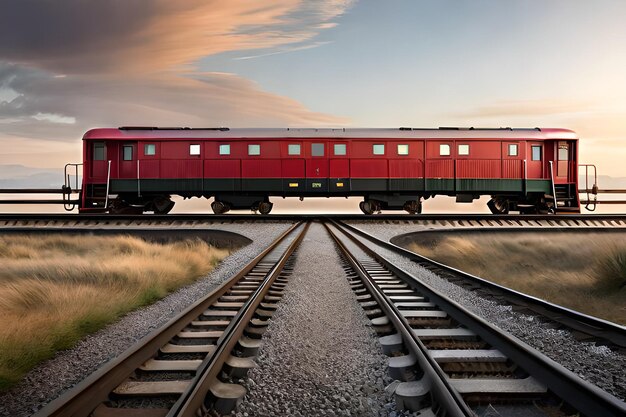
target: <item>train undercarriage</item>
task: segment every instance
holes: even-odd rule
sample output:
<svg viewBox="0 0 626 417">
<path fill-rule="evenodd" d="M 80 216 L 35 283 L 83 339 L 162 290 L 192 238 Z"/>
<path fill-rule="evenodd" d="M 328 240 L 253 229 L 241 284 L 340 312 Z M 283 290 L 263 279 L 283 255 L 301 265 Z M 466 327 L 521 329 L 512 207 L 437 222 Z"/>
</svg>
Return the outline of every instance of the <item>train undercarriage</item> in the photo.
<svg viewBox="0 0 626 417">
<path fill-rule="evenodd" d="M 233 209 L 249 209 L 255 212 L 258 212 L 263 215 L 270 214 L 274 204 L 269 201 L 269 197 L 265 196 L 264 197 L 258 196 L 225 196 L 217 195 L 211 204 L 211 208 L 215 214 L 224 214 Z"/>
<path fill-rule="evenodd" d="M 491 197 L 486 205 L 493 214 L 503 215 L 512 212 L 523 214 L 548 214 L 558 212 L 579 213 L 580 208 L 576 184 L 572 183 L 556 184 L 541 184 L 531 191 L 524 188 L 524 192 L 503 190 L 496 193 L 486 190 L 477 191 L 466 188 L 431 191 L 417 190 L 413 193 L 405 191 L 395 192 L 382 189 L 371 192 L 359 192 L 355 191 L 339 193 L 320 192 L 289 193 L 256 191 L 243 193 L 225 192 L 212 193 L 198 190 L 182 192 L 174 192 L 175 187 L 163 192 L 157 189 L 131 192 L 120 189 L 120 185 L 114 183 L 109 190 L 108 184 L 90 184 L 82 191 L 84 207 L 81 207 L 81 212 L 108 212 L 114 214 L 141 214 L 145 213 L 168 214 L 176 204 L 171 196 L 177 195 L 185 199 L 194 197 L 212 199 L 211 208 L 214 214 L 225 214 L 232 210 L 249 210 L 265 215 L 270 213 L 274 207 L 269 197 L 297 197 L 301 199 L 316 197 L 363 197 L 358 206 L 364 214 L 371 215 L 388 210 L 402 210 L 412 215 L 421 214 L 424 201 L 439 195 L 457 198 L 456 203 L 471 203 L 483 196 L 487 195 Z"/>
<path fill-rule="evenodd" d="M 152 213 L 161 215 L 169 213 L 176 203 L 171 199 L 171 195 L 165 194 L 145 195 L 139 196 L 131 194 L 118 194 L 116 197 L 108 201 L 106 211 L 113 214 L 135 214 Z M 273 205 L 267 196 L 239 196 L 231 195 L 229 196 L 215 196 L 214 200 L 211 204 L 212 211 L 216 214 L 224 214 L 234 209 L 249 209 L 255 212 L 265 215 L 271 212 Z M 187 195 L 183 198 L 190 198 L 194 196 Z M 212 196 L 203 196 L 208 199 Z M 204 197 L 200 195 L 196 197 Z"/>
<path fill-rule="evenodd" d="M 166 194 L 148 195 L 143 195 L 141 196 L 120 194 L 115 198 L 108 201 L 107 207 L 107 211 L 113 214 L 142 214 L 148 212 L 152 212 L 155 214 L 166 214 L 170 212 L 176 203 L 171 200 L 171 196 Z"/>
<path fill-rule="evenodd" d="M 542 193 L 522 195 L 511 194 L 493 195 L 486 205 L 492 213 L 502 215 L 511 212 L 518 212 L 522 214 L 548 214 L 555 213 L 555 201 L 552 196 Z M 145 213 L 166 214 L 170 212 L 175 204 L 170 194 L 157 194 L 137 196 L 136 194 L 120 194 L 108 200 L 107 211 L 113 214 L 141 214 Z M 380 213 L 384 210 L 402 210 L 412 215 L 421 214 L 423 207 L 423 201 L 435 196 L 434 194 L 418 195 L 384 194 L 372 194 L 364 196 L 358 207 L 364 214 L 369 215 Z M 272 210 L 273 205 L 268 196 L 260 195 L 218 195 L 213 196 L 201 195 L 185 195 L 184 198 L 198 197 L 213 198 L 211 208 L 214 214 L 225 214 L 232 210 L 251 210 L 267 216 Z M 577 202 L 572 199 L 563 198 L 560 202 L 558 209 L 564 211 L 578 211 Z M 481 195 L 455 195 L 457 202 L 471 203 Z"/>
</svg>

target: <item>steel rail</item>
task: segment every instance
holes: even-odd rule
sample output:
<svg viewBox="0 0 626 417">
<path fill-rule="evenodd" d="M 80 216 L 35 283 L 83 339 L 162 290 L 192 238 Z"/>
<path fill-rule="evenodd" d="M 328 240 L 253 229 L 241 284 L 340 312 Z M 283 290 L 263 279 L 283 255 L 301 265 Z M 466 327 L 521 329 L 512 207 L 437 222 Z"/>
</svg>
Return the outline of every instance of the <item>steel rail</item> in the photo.
<svg viewBox="0 0 626 417">
<path fill-rule="evenodd" d="M 184 393 L 167 415 L 167 417 L 195 417 L 203 404 L 212 382 L 217 377 L 230 353 L 237 343 L 254 314 L 256 309 L 270 289 L 271 286 L 282 271 L 289 258 L 299 245 L 307 231 L 310 223 L 307 222 L 300 233 L 287 249 L 269 273 L 267 278 L 248 300 L 238 314 L 231 322 L 218 342 L 218 349 L 202 364 L 195 381 L 191 384 L 191 388 Z"/>
<path fill-rule="evenodd" d="M 67 194 L 67 190 L 63 188 L 56 188 L 54 189 L 0 189 L 0 194 L 63 194 Z M 76 190 L 71 191 L 76 193 Z"/>
<path fill-rule="evenodd" d="M 340 222 L 341 226 L 377 245 L 399 254 L 419 264 L 431 265 L 443 271 L 470 281 L 490 290 L 504 295 L 509 302 L 523 307 L 564 325 L 569 328 L 608 342 L 622 349 L 626 349 L 626 327 L 609 321 L 588 315 L 512 289 L 468 273 L 415 253 L 394 244 L 378 238 L 354 226 Z"/>
<path fill-rule="evenodd" d="M 255 267 L 259 262 L 298 228 L 303 223 L 297 223 L 284 232 L 269 246 L 258 255 L 239 272 L 213 291 L 184 310 L 159 329 L 155 330 L 141 339 L 132 347 L 113 360 L 96 371 L 60 396 L 49 403 L 36 413 L 34 417 L 80 417 L 89 416 L 98 405 L 107 400 L 109 394 L 125 380 L 140 366 L 149 359 L 153 357 L 158 350 L 172 339 L 192 321 L 201 314 Z"/>
<path fill-rule="evenodd" d="M 241 219 L 243 218 L 276 220 L 287 219 L 310 220 L 322 218 L 330 218 L 338 220 L 392 221 L 420 222 L 425 221 L 482 221 L 486 222 L 549 221 L 557 222 L 570 221 L 626 221 L 626 214 L 563 214 L 557 215 L 525 214 L 521 215 L 515 214 L 500 215 L 490 214 L 421 214 L 411 215 L 407 213 L 403 214 L 379 214 L 370 216 L 362 214 L 270 214 L 266 215 L 235 213 L 231 213 L 220 215 L 208 213 L 167 214 L 163 215 L 153 214 L 132 215 L 126 214 L 88 213 L 78 214 L 74 213 L 0 213 L 0 221 L 24 221 L 28 220 L 39 221 L 117 221 L 123 220 L 130 221 L 189 221 Z"/>
<path fill-rule="evenodd" d="M 604 194 L 626 194 L 626 189 L 579 189 L 578 192 L 581 193 Z"/>
<path fill-rule="evenodd" d="M 63 200 L 41 199 L 35 199 L 31 200 L 23 199 L 4 199 L 0 200 L 0 204 L 5 205 L 17 205 L 40 204 L 44 205 L 63 204 L 80 204 L 80 199 L 68 200 Z"/>
<path fill-rule="evenodd" d="M 0 213 L 0 229 L 15 227 L 43 227 L 53 226 L 58 223 L 62 226 L 82 225 L 105 227 L 124 224 L 141 225 L 177 225 L 188 222 L 205 223 L 243 221 L 312 221 L 324 218 L 347 221 L 388 222 L 400 222 L 430 225 L 477 227 L 504 227 L 508 225 L 515 227 L 565 227 L 583 225 L 588 229 L 595 227 L 609 228 L 617 226 L 626 227 L 626 214 L 588 215 L 565 214 L 559 215 L 519 215 L 465 214 L 423 214 L 417 215 L 401 214 L 368 216 L 361 214 L 293 214 L 289 215 L 275 214 L 266 215 L 250 214 L 229 214 L 225 215 L 205 214 L 132 215 L 96 214 L 48 214 Z"/>
<path fill-rule="evenodd" d="M 359 276 L 364 284 L 402 338 L 408 348 L 415 356 L 430 385 L 430 391 L 434 402 L 446 410 L 446 416 L 455 417 L 471 417 L 475 415 L 448 381 L 441 369 L 427 352 L 427 348 L 423 344 L 418 337 L 416 337 L 407 321 L 378 287 L 371 277 L 328 224 L 324 223 L 329 233 L 340 249 L 348 262 Z"/>
<path fill-rule="evenodd" d="M 622 205 L 626 204 L 626 200 L 581 200 L 580 203 L 583 204 L 601 204 L 618 205 Z"/>
<path fill-rule="evenodd" d="M 549 390 L 586 416 L 618 417 L 626 415 L 626 403 L 590 383 L 583 380 L 575 374 L 520 340 L 505 332 L 481 318 L 446 296 L 385 259 L 376 253 L 368 246 L 351 234 L 349 230 L 336 223 L 334 225 L 345 233 L 354 244 L 410 286 L 425 296 L 455 320 L 473 331 L 489 344 L 497 349 L 535 378 L 547 386 Z"/>
</svg>

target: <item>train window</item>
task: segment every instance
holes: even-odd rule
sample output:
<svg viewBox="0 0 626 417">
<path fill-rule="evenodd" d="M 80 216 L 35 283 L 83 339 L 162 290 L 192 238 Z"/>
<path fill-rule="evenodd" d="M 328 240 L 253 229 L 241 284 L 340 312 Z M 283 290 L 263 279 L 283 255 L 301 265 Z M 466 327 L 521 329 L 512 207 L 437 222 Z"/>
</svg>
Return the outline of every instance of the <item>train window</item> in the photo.
<svg viewBox="0 0 626 417">
<path fill-rule="evenodd" d="M 409 153 L 409 145 L 407 144 L 398 144 L 397 147 L 397 154 L 400 155 L 408 155 Z"/>
<path fill-rule="evenodd" d="M 458 147 L 458 155 L 465 156 L 469 155 L 469 145 L 467 144 L 459 144 Z"/>
<path fill-rule="evenodd" d="M 559 144 L 558 153 L 558 160 L 561 161 L 567 161 L 569 158 L 569 152 L 568 145 L 566 144 Z"/>
<path fill-rule="evenodd" d="M 450 146 L 449 144 L 440 144 L 440 156 L 450 156 L 450 150 L 451 152 Z"/>
<path fill-rule="evenodd" d="M 542 151 L 541 146 L 531 146 L 531 156 L 532 154 L 531 160 L 534 161 L 541 161 L 541 153 L 542 155 L 541 149 Z"/>
<path fill-rule="evenodd" d="M 311 149 L 311 155 L 314 156 L 324 156 L 324 144 L 322 143 L 313 143 Z"/>
<path fill-rule="evenodd" d="M 341 156 L 346 155 L 346 144 L 334 144 L 334 155 Z"/>
<path fill-rule="evenodd" d="M 154 144 L 145 144 L 144 147 L 144 155 L 148 156 L 152 156 L 156 154 L 156 145 Z"/>
<path fill-rule="evenodd" d="M 123 160 L 126 161 L 132 161 L 133 159 L 133 146 L 131 145 L 124 145 L 123 148 Z"/>
<path fill-rule="evenodd" d="M 103 143 L 94 143 L 93 148 L 93 160 L 97 161 L 101 161 L 105 160 L 105 144 Z"/>
<path fill-rule="evenodd" d="M 383 144 L 374 144 L 373 147 L 373 154 L 376 155 L 384 155 L 385 153 L 385 145 Z"/>
<path fill-rule="evenodd" d="M 198 144 L 191 144 L 189 150 L 189 154 L 192 155 L 200 155 L 200 145 Z"/>
<path fill-rule="evenodd" d="M 231 151 L 230 150 L 230 144 L 220 144 L 219 147 L 219 155 L 230 155 Z"/>
<path fill-rule="evenodd" d="M 508 144 L 508 156 L 518 156 L 518 144 Z"/>
<path fill-rule="evenodd" d="M 260 144 L 249 144 L 248 147 L 248 155 L 260 155 L 261 151 Z"/>
<path fill-rule="evenodd" d="M 301 145 L 299 144 L 289 144 L 288 147 L 288 154 L 291 155 L 300 155 L 301 153 Z"/>
</svg>

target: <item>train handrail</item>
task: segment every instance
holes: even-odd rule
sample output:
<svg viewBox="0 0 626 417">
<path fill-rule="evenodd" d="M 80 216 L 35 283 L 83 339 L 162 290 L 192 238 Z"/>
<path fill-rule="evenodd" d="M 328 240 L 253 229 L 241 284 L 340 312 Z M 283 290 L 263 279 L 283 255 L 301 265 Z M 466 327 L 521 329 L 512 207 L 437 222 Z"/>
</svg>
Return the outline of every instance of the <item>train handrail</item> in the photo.
<svg viewBox="0 0 626 417">
<path fill-rule="evenodd" d="M 109 160 L 108 159 L 107 178 L 106 187 L 105 200 L 104 209 L 106 210 L 108 206 L 109 193 L 110 187 L 111 164 L 111 162 L 113 161 Z"/>
<path fill-rule="evenodd" d="M 528 194 L 527 190 L 528 188 L 528 182 L 527 163 L 527 159 L 524 159 L 523 162 L 523 173 L 524 183 L 523 181 L 524 189 L 524 195 L 527 196 Z"/>
<path fill-rule="evenodd" d="M 71 189 L 71 177 L 72 173 L 69 173 L 68 170 L 70 168 L 74 168 L 73 177 L 74 175 L 74 183 L 75 185 L 73 189 L 78 192 L 82 190 L 79 187 L 79 167 L 83 167 L 83 163 L 67 163 L 64 167 L 64 183 L 65 187 L 63 188 Z"/>
<path fill-rule="evenodd" d="M 556 214 L 558 205 L 557 200 L 555 183 L 553 165 L 553 161 L 549 161 L 550 173 L 551 186 L 552 190 L 554 206 L 553 211 L 554 209 L 554 214 Z"/>
<path fill-rule="evenodd" d="M 589 211 L 596 211 L 598 201 L 597 200 L 598 189 L 597 182 L 597 167 L 593 164 L 579 164 L 579 169 L 584 166 L 585 170 L 585 191 L 587 195 L 585 209 Z M 593 185 L 590 190 L 589 183 L 589 168 L 593 168 L 594 181 Z M 594 195 L 594 199 L 592 201 L 591 198 L 590 193 Z M 593 206 L 593 208 L 590 207 Z"/>
<path fill-rule="evenodd" d="M 137 163 L 137 196 L 140 197 L 141 197 L 140 177 L 140 161 L 138 158 Z"/>
<path fill-rule="evenodd" d="M 71 199 L 71 194 L 75 192 L 80 194 L 82 190 L 79 186 L 79 168 L 83 167 L 83 163 L 67 163 L 64 167 L 64 184 L 62 187 L 62 196 L 64 209 L 67 211 L 73 211 L 76 207 L 76 201 Z M 68 172 L 70 168 L 73 168 L 74 184 L 74 188 L 72 188 L 72 178 L 71 180 L 72 173 Z"/>
</svg>

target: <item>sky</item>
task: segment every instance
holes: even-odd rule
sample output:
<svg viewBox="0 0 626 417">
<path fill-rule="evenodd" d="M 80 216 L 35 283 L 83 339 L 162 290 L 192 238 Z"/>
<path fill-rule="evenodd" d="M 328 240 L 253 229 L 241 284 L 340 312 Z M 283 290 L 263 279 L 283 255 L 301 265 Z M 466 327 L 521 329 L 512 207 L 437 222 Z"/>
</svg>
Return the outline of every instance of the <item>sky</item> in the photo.
<svg viewBox="0 0 626 417">
<path fill-rule="evenodd" d="M 574 129 L 581 137 L 581 162 L 596 163 L 602 175 L 625 176 L 626 145 L 626 1 L 620 0 L 324 0 L 131 0 L 0 0 L 0 165 L 16 164 L 34 168 L 58 168 L 81 159 L 81 135 L 90 128 L 132 125 L 209 127 L 214 126 L 245 127 L 403 127 L 471 126 L 480 127 L 560 127 Z"/>
</svg>

